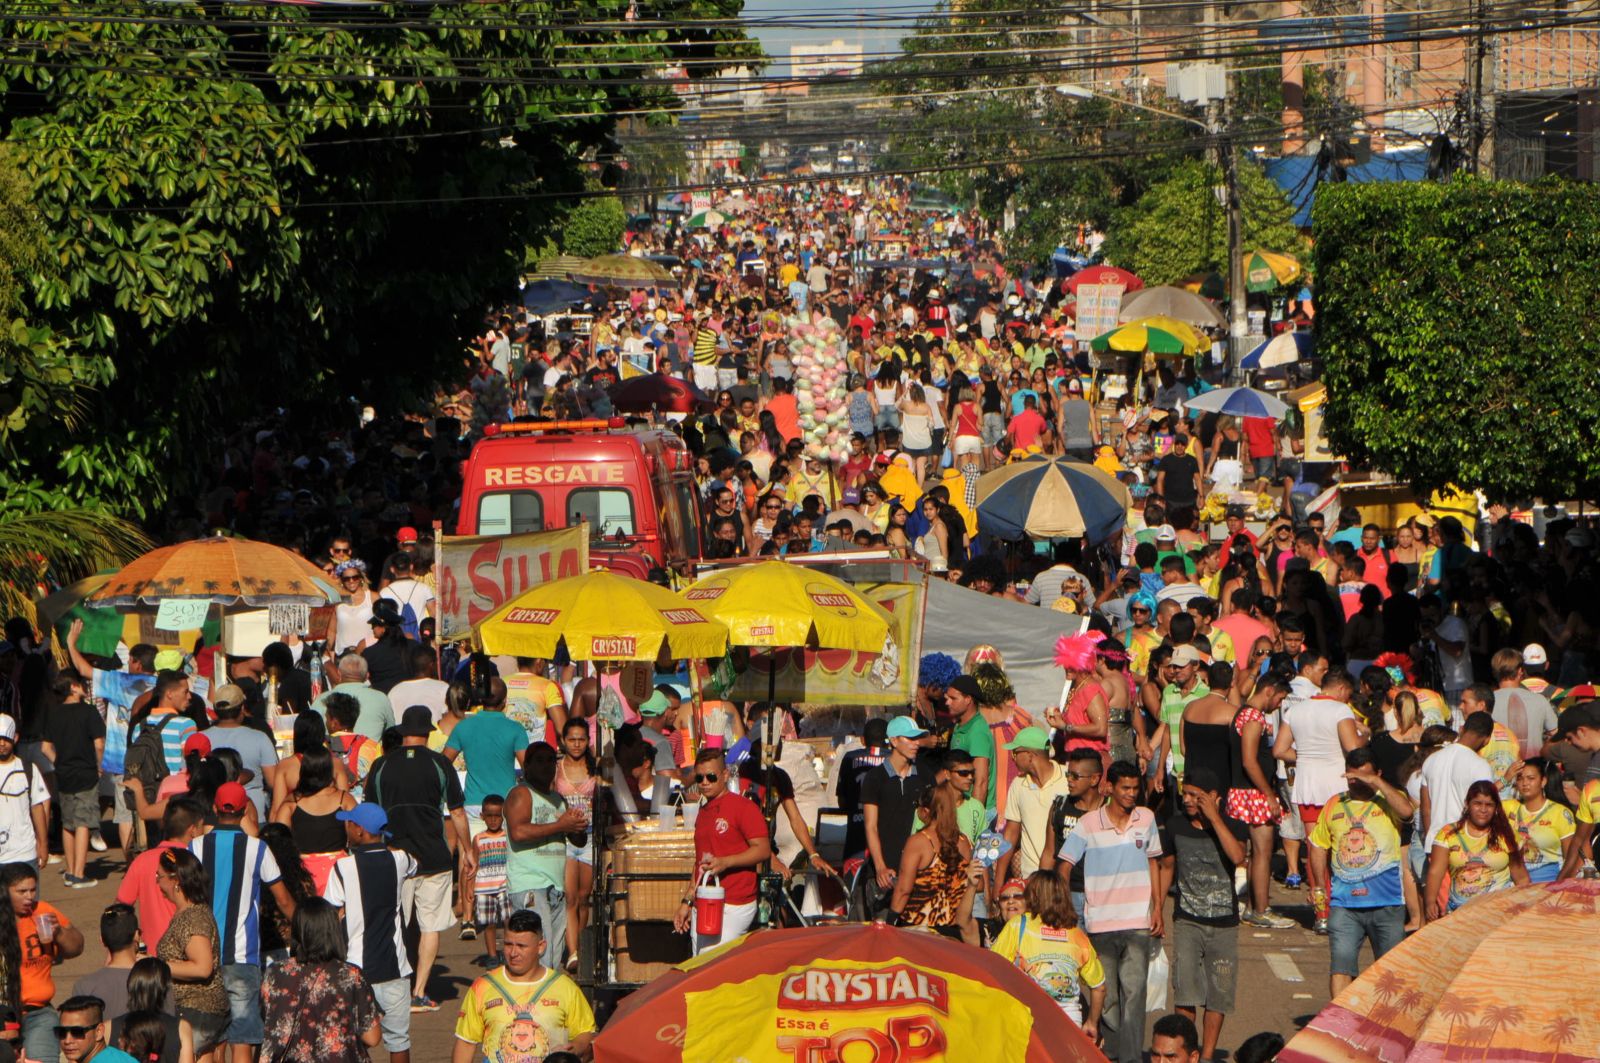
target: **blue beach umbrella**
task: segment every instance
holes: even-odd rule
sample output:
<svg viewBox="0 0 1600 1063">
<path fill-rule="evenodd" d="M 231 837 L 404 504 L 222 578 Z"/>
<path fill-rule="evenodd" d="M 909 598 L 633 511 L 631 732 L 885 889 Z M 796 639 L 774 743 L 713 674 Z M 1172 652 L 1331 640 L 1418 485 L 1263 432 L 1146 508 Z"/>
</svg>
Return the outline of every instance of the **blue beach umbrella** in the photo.
<svg viewBox="0 0 1600 1063">
<path fill-rule="evenodd" d="M 1256 346 L 1240 360 L 1240 368 L 1248 370 L 1272 368 L 1308 359 L 1314 351 L 1315 343 L 1312 333 L 1303 331 L 1285 331 Z"/>
<path fill-rule="evenodd" d="M 1247 387 L 1216 389 L 1186 400 L 1184 404 L 1186 409 L 1243 417 L 1259 417 L 1281 419 L 1288 411 L 1286 404 L 1268 393 Z"/>
<path fill-rule="evenodd" d="M 981 476 L 977 484 L 977 512 L 980 531 L 1002 538 L 1075 538 L 1086 535 L 1093 542 L 1103 541 L 1123 529 L 1130 500 L 1127 487 L 1110 474 L 1090 464 L 1059 457 L 1038 457 L 1018 461 Z"/>
<path fill-rule="evenodd" d="M 526 285 L 521 294 L 524 307 L 536 313 L 547 314 L 581 305 L 590 297 L 590 290 L 585 286 L 560 279 L 540 279 Z"/>
</svg>

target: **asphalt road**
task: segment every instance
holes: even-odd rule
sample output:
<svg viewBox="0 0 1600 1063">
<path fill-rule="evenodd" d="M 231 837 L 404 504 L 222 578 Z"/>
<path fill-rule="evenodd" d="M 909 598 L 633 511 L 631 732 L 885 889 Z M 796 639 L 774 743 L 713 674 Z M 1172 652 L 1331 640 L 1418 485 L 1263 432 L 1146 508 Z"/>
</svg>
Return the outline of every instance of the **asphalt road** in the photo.
<svg viewBox="0 0 1600 1063">
<path fill-rule="evenodd" d="M 1224 1022 L 1218 1058 L 1226 1058 L 1237 1044 L 1258 1031 L 1271 1030 L 1290 1036 L 1327 1002 L 1328 946 L 1325 938 L 1311 934 L 1309 900 L 1305 891 L 1290 891 L 1274 886 L 1273 907 L 1304 924 L 1294 929 L 1266 931 L 1247 926 L 1239 927 L 1240 966 L 1236 1012 Z M 69 890 L 62 885 L 60 856 L 44 870 L 40 893 L 86 933 L 86 954 L 56 967 L 57 1000 L 65 999 L 77 978 L 100 967 L 105 957 L 98 944 L 98 913 L 112 901 L 124 866 L 116 849 L 89 862 L 90 876 L 104 880 L 96 888 Z M 429 984 L 432 996 L 441 1003 L 439 1012 L 412 1014 L 413 1060 L 446 1061 L 454 1045 L 453 1026 L 464 992 L 484 970 L 473 962 L 482 952 L 482 941 L 460 941 L 452 931 L 442 939 L 438 965 Z M 381 1063 L 385 1056 L 380 1048 L 372 1054 Z M 1151 1013 L 1151 1024 L 1160 1014 Z"/>
</svg>

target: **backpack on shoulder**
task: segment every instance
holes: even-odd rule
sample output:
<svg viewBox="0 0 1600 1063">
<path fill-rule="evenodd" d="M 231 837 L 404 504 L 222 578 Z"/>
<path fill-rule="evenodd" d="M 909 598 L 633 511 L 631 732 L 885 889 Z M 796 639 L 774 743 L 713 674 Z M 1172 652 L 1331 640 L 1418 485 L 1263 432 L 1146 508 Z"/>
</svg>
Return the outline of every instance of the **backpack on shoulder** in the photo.
<svg viewBox="0 0 1600 1063">
<path fill-rule="evenodd" d="M 171 774 L 167 765 L 161 733 L 167 724 L 178 717 L 174 712 L 160 715 L 158 722 L 148 718 L 143 722 L 137 735 L 126 751 L 124 769 L 124 777 L 140 782 L 147 804 L 156 801 L 160 783 Z M 137 804 L 131 793 L 123 796 L 131 809 L 137 812 Z"/>
</svg>

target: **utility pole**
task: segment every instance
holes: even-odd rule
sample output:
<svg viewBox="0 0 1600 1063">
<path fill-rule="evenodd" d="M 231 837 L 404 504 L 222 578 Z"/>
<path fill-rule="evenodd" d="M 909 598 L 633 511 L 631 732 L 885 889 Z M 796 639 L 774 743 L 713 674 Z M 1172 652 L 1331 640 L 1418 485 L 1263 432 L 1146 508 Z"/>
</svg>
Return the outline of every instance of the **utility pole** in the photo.
<svg viewBox="0 0 1600 1063">
<path fill-rule="evenodd" d="M 1223 176 L 1227 231 L 1227 273 L 1229 302 L 1228 325 L 1229 338 L 1225 372 L 1229 377 L 1242 354 L 1248 329 L 1242 256 L 1243 230 L 1242 202 L 1240 196 L 1236 153 L 1232 135 L 1232 105 L 1226 63 L 1221 59 L 1222 37 L 1217 4 L 1209 1 L 1205 7 L 1205 32 L 1211 36 L 1208 47 L 1212 62 L 1221 68 L 1220 93 L 1207 97 L 1206 120 L 1215 160 L 1220 166 Z"/>
<path fill-rule="evenodd" d="M 1237 155 L 1231 134 L 1231 100 L 1225 97 L 1223 102 L 1224 128 L 1221 144 L 1226 203 L 1228 243 L 1229 341 L 1225 371 L 1230 378 L 1244 353 L 1248 324 L 1245 287 L 1246 283 L 1242 257 L 1244 236 L 1243 231 L 1244 220 L 1239 187 Z"/>
<path fill-rule="evenodd" d="M 1489 127 L 1493 120 L 1493 98 L 1495 80 L 1494 57 L 1488 30 L 1489 0 L 1477 0 L 1475 7 L 1476 38 L 1473 58 L 1468 163 L 1471 174 L 1479 174 L 1484 155 L 1492 153 L 1492 147 L 1486 152 L 1486 146 L 1491 144 Z"/>
</svg>

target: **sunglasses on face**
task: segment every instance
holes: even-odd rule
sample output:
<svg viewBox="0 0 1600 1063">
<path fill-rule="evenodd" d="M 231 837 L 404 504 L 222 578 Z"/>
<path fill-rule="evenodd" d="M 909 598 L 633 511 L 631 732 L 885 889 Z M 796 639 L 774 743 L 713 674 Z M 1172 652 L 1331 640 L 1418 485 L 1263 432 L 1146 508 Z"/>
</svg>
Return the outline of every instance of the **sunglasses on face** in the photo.
<svg viewBox="0 0 1600 1063">
<path fill-rule="evenodd" d="M 958 769 L 951 771 L 951 774 L 965 778 L 975 776 L 975 769 Z"/>
<path fill-rule="evenodd" d="M 1010 901 L 1022 901 L 1024 898 L 1023 894 L 1013 893 L 1008 893 L 1006 894 L 1001 894 L 999 899 L 1003 902 Z"/>
<path fill-rule="evenodd" d="M 94 1026 L 74 1026 L 58 1025 L 54 1027 L 54 1035 L 59 1039 L 80 1039 L 86 1037 L 98 1027 Z"/>
<path fill-rule="evenodd" d="M 1150 610 L 1147 608 L 1138 607 L 1130 609 L 1130 615 L 1150 615 Z"/>
<path fill-rule="evenodd" d="M 693 778 L 696 783 L 716 782 L 721 776 L 717 773 L 696 773 Z"/>
<path fill-rule="evenodd" d="M 347 547 L 334 547 L 330 549 L 330 555 L 349 555 L 351 552 L 351 548 Z"/>
</svg>

